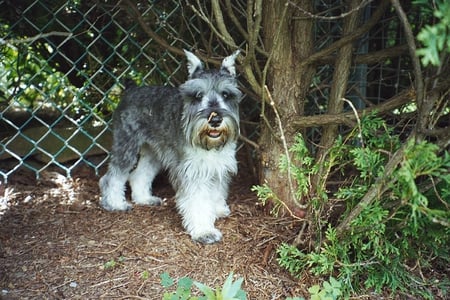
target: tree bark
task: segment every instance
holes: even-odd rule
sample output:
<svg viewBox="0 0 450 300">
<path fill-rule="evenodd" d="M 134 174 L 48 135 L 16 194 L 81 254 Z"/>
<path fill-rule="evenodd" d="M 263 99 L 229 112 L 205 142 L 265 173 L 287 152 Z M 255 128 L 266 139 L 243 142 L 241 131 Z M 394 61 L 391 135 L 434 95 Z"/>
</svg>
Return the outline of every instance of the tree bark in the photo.
<svg viewBox="0 0 450 300">
<path fill-rule="evenodd" d="M 289 186 L 287 175 L 279 172 L 279 158 L 285 154 L 286 150 L 280 140 L 283 135 L 278 128 L 282 127 L 286 138 L 285 145 L 291 145 L 297 131 L 292 125 L 292 121 L 303 115 L 306 95 L 315 70 L 309 65 L 301 66 L 300 62 L 313 52 L 312 20 L 302 15 L 301 11 L 290 6 L 291 1 L 266 0 L 263 5 L 263 29 L 264 45 L 269 53 L 266 83 L 274 103 L 274 108 L 278 111 L 280 118 L 278 119 L 273 108 L 267 105 L 267 95 L 262 95 L 262 121 L 260 141 L 260 183 L 267 183 L 282 202 L 291 207 L 298 202 Z M 295 5 L 301 7 L 306 11 L 312 11 L 311 1 L 295 1 Z"/>
</svg>

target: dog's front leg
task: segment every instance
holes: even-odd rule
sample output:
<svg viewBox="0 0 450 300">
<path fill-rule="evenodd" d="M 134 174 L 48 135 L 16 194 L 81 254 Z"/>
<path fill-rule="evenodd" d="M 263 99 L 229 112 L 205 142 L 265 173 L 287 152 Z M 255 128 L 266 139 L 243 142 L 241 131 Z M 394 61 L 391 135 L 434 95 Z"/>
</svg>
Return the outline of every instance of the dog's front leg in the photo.
<svg viewBox="0 0 450 300">
<path fill-rule="evenodd" d="M 176 198 L 177 198 L 177 207 L 183 218 L 183 225 L 193 240 L 206 244 L 216 243 L 220 241 L 222 237 L 222 234 L 214 225 L 216 218 L 216 196 L 213 189 L 201 182 L 195 183 L 191 182 L 186 184 L 182 184 L 178 190 Z"/>
</svg>

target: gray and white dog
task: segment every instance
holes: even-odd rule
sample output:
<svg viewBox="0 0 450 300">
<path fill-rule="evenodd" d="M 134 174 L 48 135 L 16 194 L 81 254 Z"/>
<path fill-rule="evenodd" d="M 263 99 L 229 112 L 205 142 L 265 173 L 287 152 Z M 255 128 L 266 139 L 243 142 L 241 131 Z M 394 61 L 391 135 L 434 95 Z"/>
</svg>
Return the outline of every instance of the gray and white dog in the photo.
<svg viewBox="0 0 450 300">
<path fill-rule="evenodd" d="M 167 170 L 170 180 L 176 191 L 176 201 L 177 207 L 182 216 L 184 227 L 194 240 L 204 243 L 214 243 L 221 240 L 222 234 L 214 225 L 216 219 L 230 214 L 230 210 L 226 202 L 231 176 L 237 172 L 237 162 L 235 156 L 237 140 L 239 133 L 239 103 L 242 97 L 236 80 L 235 61 L 239 51 L 225 58 L 219 70 L 206 70 L 199 58 L 185 49 L 189 79 L 178 88 L 163 86 L 127 87 L 113 117 L 113 144 L 107 173 L 100 179 L 101 205 L 108 211 L 125 211 L 131 208 L 125 197 L 125 184 L 129 180 L 132 200 L 137 205 L 160 205 L 162 200 L 152 194 L 152 181 L 160 170 Z"/>
</svg>

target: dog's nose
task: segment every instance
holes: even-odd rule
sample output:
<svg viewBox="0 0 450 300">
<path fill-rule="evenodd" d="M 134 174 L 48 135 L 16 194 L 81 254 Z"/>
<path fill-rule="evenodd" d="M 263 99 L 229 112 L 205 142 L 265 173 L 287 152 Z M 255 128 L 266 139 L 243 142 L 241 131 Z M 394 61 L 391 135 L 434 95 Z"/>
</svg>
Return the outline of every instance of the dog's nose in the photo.
<svg viewBox="0 0 450 300">
<path fill-rule="evenodd" d="M 219 127 L 223 119 L 220 115 L 214 112 L 209 116 L 208 121 L 208 123 L 213 127 Z"/>
</svg>

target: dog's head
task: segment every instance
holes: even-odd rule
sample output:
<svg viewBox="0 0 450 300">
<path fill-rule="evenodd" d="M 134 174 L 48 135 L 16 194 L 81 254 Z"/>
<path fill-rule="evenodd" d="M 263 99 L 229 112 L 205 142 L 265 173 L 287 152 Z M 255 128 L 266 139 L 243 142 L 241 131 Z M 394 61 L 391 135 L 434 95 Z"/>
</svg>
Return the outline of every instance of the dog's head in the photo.
<svg viewBox="0 0 450 300">
<path fill-rule="evenodd" d="M 239 50 L 227 57 L 223 60 L 220 69 L 210 70 L 205 69 L 200 59 L 192 53 L 185 50 L 189 76 L 187 81 L 180 86 L 180 91 L 183 96 L 184 102 L 183 120 L 186 137 L 193 146 L 199 146 L 208 150 L 222 148 L 226 143 L 236 141 L 239 134 L 239 103 L 242 97 L 236 78 L 235 63 L 236 58 L 239 54 Z"/>
</svg>

